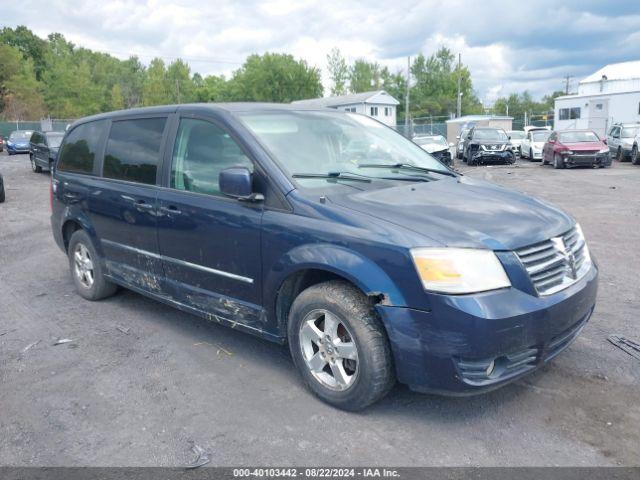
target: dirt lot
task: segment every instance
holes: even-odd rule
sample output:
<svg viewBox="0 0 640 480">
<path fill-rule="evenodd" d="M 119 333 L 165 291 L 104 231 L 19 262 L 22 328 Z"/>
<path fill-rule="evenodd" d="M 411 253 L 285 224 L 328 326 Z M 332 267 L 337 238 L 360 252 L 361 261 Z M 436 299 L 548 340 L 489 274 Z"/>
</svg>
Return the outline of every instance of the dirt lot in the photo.
<svg viewBox="0 0 640 480">
<path fill-rule="evenodd" d="M 554 202 L 572 213 L 581 223 L 601 268 L 599 301 L 592 320 L 574 344 L 548 366 L 521 381 L 484 396 L 469 398 L 447 398 L 416 394 L 399 385 L 386 399 L 360 414 L 338 412 L 315 399 L 303 388 L 284 348 L 174 310 L 126 290 L 103 302 L 88 303 L 74 293 L 65 257 L 54 244 L 49 227 L 48 175 L 31 173 L 26 155 L 0 157 L 0 171 L 5 177 L 8 201 L 0 206 L 0 465 L 175 466 L 191 461 L 190 441 L 210 451 L 213 465 L 395 465 L 640 465 L 640 362 L 606 342 L 612 332 L 639 339 L 640 195 L 640 167 L 617 163 L 610 169 L 557 171 L 524 161 L 513 167 L 478 167 L 467 172 Z M 69 337 L 75 342 L 53 347 L 55 339 Z"/>
</svg>

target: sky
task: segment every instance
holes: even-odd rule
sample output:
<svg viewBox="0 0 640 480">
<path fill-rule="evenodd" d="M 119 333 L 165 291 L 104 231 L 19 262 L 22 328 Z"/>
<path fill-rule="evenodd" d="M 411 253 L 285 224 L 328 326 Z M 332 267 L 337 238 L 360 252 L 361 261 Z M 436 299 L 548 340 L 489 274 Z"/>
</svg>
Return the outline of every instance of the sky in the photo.
<svg viewBox="0 0 640 480">
<path fill-rule="evenodd" d="M 571 75 L 571 89 L 576 90 L 578 81 L 607 64 L 640 59 L 640 1 L 545 0 L 527 1 L 465 0 L 423 1 L 253 0 L 183 0 L 179 1 L 139 0 L 58 0 L 5 2 L 0 17 L 0 26 L 25 25 L 41 37 L 57 31 L 77 45 L 109 53 L 122 59 L 136 53 L 145 64 L 157 56 L 169 61 L 179 57 L 188 61 L 194 73 L 229 75 L 251 53 L 278 52 L 289 53 L 323 70 L 325 90 L 330 84 L 326 70 L 326 54 L 337 46 L 349 62 L 362 57 L 389 67 L 393 71 L 406 69 L 407 56 L 430 55 L 443 45 L 462 55 L 462 60 L 471 70 L 474 87 L 483 103 L 489 107 L 498 97 L 527 90 L 537 99 L 552 91 L 564 89 L 564 76 Z"/>
</svg>

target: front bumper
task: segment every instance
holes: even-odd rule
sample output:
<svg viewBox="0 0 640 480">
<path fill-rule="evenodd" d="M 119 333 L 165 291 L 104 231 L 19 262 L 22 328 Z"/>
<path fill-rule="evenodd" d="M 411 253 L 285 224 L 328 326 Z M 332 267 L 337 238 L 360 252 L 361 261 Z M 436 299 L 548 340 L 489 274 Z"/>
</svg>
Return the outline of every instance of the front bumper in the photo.
<svg viewBox="0 0 640 480">
<path fill-rule="evenodd" d="M 563 155 L 562 158 L 565 165 L 569 167 L 576 166 L 610 166 L 612 162 L 611 157 L 609 153 L 605 153 L 603 154 L 583 154 Z"/>
<path fill-rule="evenodd" d="M 511 150 L 497 151 L 491 151 L 479 150 L 474 152 L 471 161 L 477 163 L 484 163 L 505 162 L 510 163 L 515 160 L 515 154 Z"/>
<path fill-rule="evenodd" d="M 27 144 L 26 146 L 20 145 L 10 145 L 12 146 L 7 145 L 7 151 L 13 153 L 29 153 L 29 147 Z"/>
<path fill-rule="evenodd" d="M 590 317 L 595 305 L 598 273 L 595 265 L 584 277 L 563 291 L 544 297 L 538 297 L 512 287 L 507 289 L 471 295 L 433 295 L 431 311 L 379 305 L 377 309 L 386 327 L 394 357 L 398 381 L 417 391 L 461 395 L 477 394 L 497 388 L 534 370 L 550 360 L 567 347 L 577 336 Z"/>
</svg>

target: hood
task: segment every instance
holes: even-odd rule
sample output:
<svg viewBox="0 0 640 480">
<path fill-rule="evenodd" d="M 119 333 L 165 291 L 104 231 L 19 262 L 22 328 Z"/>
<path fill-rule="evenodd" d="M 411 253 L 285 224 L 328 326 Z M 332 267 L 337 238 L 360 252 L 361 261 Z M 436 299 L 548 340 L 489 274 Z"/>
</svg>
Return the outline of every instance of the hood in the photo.
<svg viewBox="0 0 640 480">
<path fill-rule="evenodd" d="M 429 153 L 444 151 L 449 149 L 449 147 L 438 143 L 430 143 L 428 144 L 420 145 L 421 148 Z"/>
<path fill-rule="evenodd" d="M 429 182 L 405 184 L 395 187 L 341 195 L 333 195 L 328 199 L 342 207 L 370 215 L 413 231 L 441 245 L 460 247 L 485 248 L 496 250 L 513 250 L 557 236 L 569 230 L 574 224 L 573 219 L 559 209 L 534 198 L 483 181 L 459 177 Z"/>
<path fill-rule="evenodd" d="M 522 139 L 512 139 L 510 140 L 511 144 L 512 144 L 516 146 L 520 146 L 522 143 Z"/>
<path fill-rule="evenodd" d="M 590 151 L 599 150 L 607 148 L 606 145 L 601 142 L 587 142 L 565 143 L 563 141 L 562 145 L 572 150 L 579 151 Z"/>
</svg>

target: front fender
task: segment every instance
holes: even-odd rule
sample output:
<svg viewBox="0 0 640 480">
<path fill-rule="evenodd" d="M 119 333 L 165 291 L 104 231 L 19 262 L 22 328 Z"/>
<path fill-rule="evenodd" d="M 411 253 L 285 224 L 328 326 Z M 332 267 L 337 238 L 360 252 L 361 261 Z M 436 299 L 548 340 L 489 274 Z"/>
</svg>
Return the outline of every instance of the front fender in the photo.
<svg viewBox="0 0 640 480">
<path fill-rule="evenodd" d="M 306 244 L 294 248 L 283 255 L 265 275 L 266 299 L 275 300 L 278 291 L 286 279 L 298 272 L 309 269 L 315 269 L 327 271 L 343 277 L 353 283 L 366 294 L 383 294 L 385 298 L 385 304 L 397 306 L 406 306 L 405 298 L 395 283 L 380 266 L 373 261 L 357 252 L 344 247 L 330 244 Z"/>
</svg>

